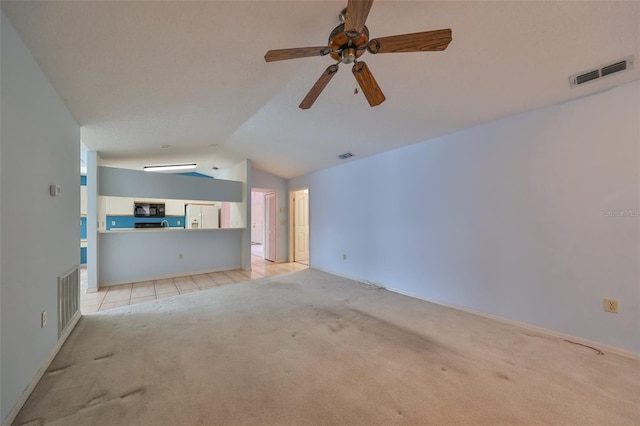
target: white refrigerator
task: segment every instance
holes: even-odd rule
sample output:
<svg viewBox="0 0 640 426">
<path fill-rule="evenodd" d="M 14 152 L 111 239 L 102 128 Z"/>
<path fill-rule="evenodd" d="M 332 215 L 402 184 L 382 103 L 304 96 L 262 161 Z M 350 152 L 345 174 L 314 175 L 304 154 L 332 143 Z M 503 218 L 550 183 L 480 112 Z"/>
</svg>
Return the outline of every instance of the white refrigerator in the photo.
<svg viewBox="0 0 640 426">
<path fill-rule="evenodd" d="M 186 229 L 212 229 L 219 228 L 219 210 L 218 206 L 214 205 L 186 204 Z"/>
</svg>

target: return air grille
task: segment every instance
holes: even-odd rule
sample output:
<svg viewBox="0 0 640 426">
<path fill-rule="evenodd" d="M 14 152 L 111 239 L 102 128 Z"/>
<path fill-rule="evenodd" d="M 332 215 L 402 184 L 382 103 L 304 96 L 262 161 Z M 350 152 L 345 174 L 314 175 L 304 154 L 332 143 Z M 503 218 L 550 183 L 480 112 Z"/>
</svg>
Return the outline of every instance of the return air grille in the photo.
<svg viewBox="0 0 640 426">
<path fill-rule="evenodd" d="M 58 337 L 60 337 L 67 326 L 79 310 L 80 292 L 80 278 L 79 267 L 77 266 L 63 276 L 58 277 Z"/>
<path fill-rule="evenodd" d="M 582 84 L 622 71 L 633 68 L 633 56 L 628 57 L 615 63 L 602 66 L 597 69 L 590 70 L 585 72 L 573 75 L 569 77 L 570 85 L 572 88 Z"/>
</svg>

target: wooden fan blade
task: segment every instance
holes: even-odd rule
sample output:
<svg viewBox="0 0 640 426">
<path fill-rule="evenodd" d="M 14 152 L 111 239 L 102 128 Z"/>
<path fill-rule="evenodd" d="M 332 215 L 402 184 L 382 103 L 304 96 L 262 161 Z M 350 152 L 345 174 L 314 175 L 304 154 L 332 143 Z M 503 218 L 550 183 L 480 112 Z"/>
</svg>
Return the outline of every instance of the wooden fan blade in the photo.
<svg viewBox="0 0 640 426">
<path fill-rule="evenodd" d="M 442 29 L 438 30 L 384 37 L 371 40 L 366 49 L 371 53 L 415 52 L 434 51 L 444 51 L 452 40 L 451 29 Z"/>
<path fill-rule="evenodd" d="M 365 62 L 358 62 L 353 66 L 352 71 L 355 77 L 371 107 L 376 106 L 384 102 L 386 98 L 385 97 Z"/>
<path fill-rule="evenodd" d="M 308 109 L 312 106 L 315 101 L 338 70 L 338 65 L 335 64 L 328 67 L 323 73 L 308 93 L 299 106 L 299 108 L 304 109 Z"/>
<path fill-rule="evenodd" d="M 322 46 L 318 47 L 312 47 L 294 48 L 273 50 L 269 50 L 265 55 L 265 61 L 268 62 L 309 57 L 318 56 L 322 56 L 330 53 L 330 49 L 326 46 Z"/>
<path fill-rule="evenodd" d="M 344 25 L 344 32 L 354 31 L 357 32 L 356 36 L 362 32 L 367 18 L 373 3 L 373 0 L 348 0 L 347 10 Z"/>
</svg>

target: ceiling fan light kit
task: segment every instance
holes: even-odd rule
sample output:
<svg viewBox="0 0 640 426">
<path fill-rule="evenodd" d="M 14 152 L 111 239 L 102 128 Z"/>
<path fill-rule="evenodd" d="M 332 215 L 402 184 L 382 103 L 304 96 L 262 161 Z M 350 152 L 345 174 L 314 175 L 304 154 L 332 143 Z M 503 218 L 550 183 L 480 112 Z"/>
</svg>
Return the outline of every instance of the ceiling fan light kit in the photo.
<svg viewBox="0 0 640 426">
<path fill-rule="evenodd" d="M 444 51 L 452 40 L 452 34 L 451 29 L 445 29 L 385 37 L 374 39 L 369 39 L 369 31 L 365 23 L 374 0 L 349 0 L 346 8 L 340 12 L 339 19 L 340 23 L 330 34 L 327 46 L 281 49 L 268 51 L 265 56 L 265 62 L 320 56 L 331 56 L 337 63 L 330 66 L 324 71 L 300 104 L 300 109 L 309 109 L 338 70 L 338 64 L 353 64 L 352 72 L 371 107 L 379 105 L 386 99 L 367 64 L 359 59 L 366 50 L 371 54 L 386 53 Z"/>
</svg>

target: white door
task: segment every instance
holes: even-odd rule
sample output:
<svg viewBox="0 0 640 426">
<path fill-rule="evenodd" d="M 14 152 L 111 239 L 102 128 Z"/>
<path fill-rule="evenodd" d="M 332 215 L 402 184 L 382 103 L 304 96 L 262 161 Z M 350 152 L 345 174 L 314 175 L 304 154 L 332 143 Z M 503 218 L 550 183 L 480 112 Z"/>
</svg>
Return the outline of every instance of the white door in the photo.
<svg viewBox="0 0 640 426">
<path fill-rule="evenodd" d="M 257 244 L 264 244 L 264 235 L 265 231 L 264 224 L 265 218 L 264 214 L 265 202 L 265 196 L 263 192 L 252 192 L 251 221 L 251 242 Z"/>
<path fill-rule="evenodd" d="M 304 261 L 309 259 L 309 234 L 308 211 L 308 190 L 302 190 L 294 192 L 294 234 L 295 238 L 294 243 L 294 261 Z"/>
<path fill-rule="evenodd" d="M 276 198 L 275 193 L 267 193 L 265 196 L 265 234 L 264 255 L 266 260 L 274 261 L 275 263 L 277 257 L 276 253 L 276 233 L 277 223 Z"/>
</svg>

